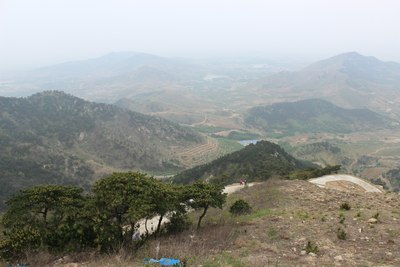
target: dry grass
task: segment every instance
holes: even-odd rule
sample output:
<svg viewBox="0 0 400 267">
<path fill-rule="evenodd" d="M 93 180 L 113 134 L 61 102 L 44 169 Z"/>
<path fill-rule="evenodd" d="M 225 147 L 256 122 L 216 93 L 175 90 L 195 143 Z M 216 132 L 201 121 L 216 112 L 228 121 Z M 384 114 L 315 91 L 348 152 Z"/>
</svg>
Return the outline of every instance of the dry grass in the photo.
<svg viewBox="0 0 400 267">
<path fill-rule="evenodd" d="M 151 257 L 155 258 L 164 257 L 172 257 L 174 258 L 187 259 L 190 264 L 198 263 L 199 264 L 211 256 L 222 252 L 233 243 L 237 236 L 237 226 L 230 224 L 223 225 L 211 226 L 204 227 L 198 231 L 192 230 L 181 233 L 175 236 L 169 236 L 147 242 L 145 246 L 138 251 L 137 256 L 140 259 Z"/>
</svg>

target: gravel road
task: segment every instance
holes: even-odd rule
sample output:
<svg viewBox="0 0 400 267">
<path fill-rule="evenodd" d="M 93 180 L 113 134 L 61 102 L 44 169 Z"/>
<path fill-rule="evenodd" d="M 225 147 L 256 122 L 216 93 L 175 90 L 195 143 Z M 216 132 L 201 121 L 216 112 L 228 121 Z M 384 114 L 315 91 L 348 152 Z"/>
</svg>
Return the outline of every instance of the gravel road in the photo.
<svg viewBox="0 0 400 267">
<path fill-rule="evenodd" d="M 335 175 L 328 175 L 317 178 L 311 179 L 308 181 L 310 182 L 317 185 L 318 186 L 324 188 L 326 187 L 327 183 L 332 182 L 343 181 L 350 182 L 362 187 L 365 191 L 365 192 L 382 193 L 383 193 L 383 191 L 377 188 L 377 187 L 362 179 L 354 176 L 341 174 L 337 174 Z"/>
</svg>

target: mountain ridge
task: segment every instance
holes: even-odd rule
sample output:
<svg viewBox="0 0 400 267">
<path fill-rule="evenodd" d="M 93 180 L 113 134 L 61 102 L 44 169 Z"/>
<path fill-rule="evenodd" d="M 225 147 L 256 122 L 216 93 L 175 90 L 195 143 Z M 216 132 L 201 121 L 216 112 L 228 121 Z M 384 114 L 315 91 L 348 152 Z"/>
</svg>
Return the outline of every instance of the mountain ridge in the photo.
<svg viewBox="0 0 400 267">
<path fill-rule="evenodd" d="M 345 109 L 335 105 L 325 100 L 319 99 L 307 99 L 298 101 L 277 103 L 270 105 L 254 107 L 249 110 L 245 118 L 246 125 L 268 132 L 280 132 L 291 135 L 297 132 L 303 132 L 314 133 L 318 132 L 341 133 L 347 133 L 355 131 L 368 131 L 393 127 L 396 123 L 398 126 L 398 121 L 391 119 L 367 109 Z"/>
<path fill-rule="evenodd" d="M 255 144 L 250 144 L 240 150 L 224 156 L 209 163 L 195 167 L 191 169 L 182 172 L 173 177 L 173 181 L 179 183 L 189 183 L 201 179 L 211 180 L 225 184 L 237 182 L 241 179 L 245 178 L 249 181 L 262 180 L 266 180 L 273 176 L 285 176 L 296 170 L 303 169 L 307 167 L 311 167 L 314 165 L 298 160 L 289 154 L 278 145 L 267 141 L 259 141 Z"/>
<path fill-rule="evenodd" d="M 399 110 L 400 93 L 398 89 L 400 86 L 400 63 L 392 62 L 385 62 L 373 57 L 367 57 L 355 52 L 351 52 L 338 55 L 324 60 L 318 61 L 296 72 L 281 72 L 277 74 L 270 75 L 251 83 L 248 87 L 253 88 L 261 95 L 268 96 L 278 96 L 280 102 L 314 98 L 316 94 L 321 98 L 332 102 L 346 108 L 366 108 L 380 112 L 387 113 L 394 118 L 398 118 Z"/>
<path fill-rule="evenodd" d="M 174 155 L 174 151 L 204 143 L 204 137 L 193 131 L 161 118 L 130 111 L 106 104 L 100 104 L 87 101 L 59 91 L 48 91 L 25 98 L 12 98 L 0 97 L 0 144 L 3 151 L 0 156 L 2 164 L 0 172 L 0 180 L 7 195 L 18 189 L 40 183 L 71 183 L 86 184 L 103 175 L 119 170 L 136 170 L 165 172 L 183 169 L 184 165 Z"/>
</svg>

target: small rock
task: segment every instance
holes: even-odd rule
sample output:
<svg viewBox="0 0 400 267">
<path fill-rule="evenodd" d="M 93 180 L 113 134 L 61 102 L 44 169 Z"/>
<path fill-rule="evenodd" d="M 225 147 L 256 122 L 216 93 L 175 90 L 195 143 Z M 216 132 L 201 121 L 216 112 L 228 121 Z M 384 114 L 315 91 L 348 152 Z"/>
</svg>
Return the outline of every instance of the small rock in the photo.
<svg viewBox="0 0 400 267">
<path fill-rule="evenodd" d="M 375 224 L 379 221 L 375 218 L 370 218 L 368 221 L 368 223 L 373 224 Z"/>
<path fill-rule="evenodd" d="M 63 258 L 62 257 L 60 258 L 56 260 L 55 260 L 53 264 L 55 265 L 59 265 L 63 263 Z"/>
<path fill-rule="evenodd" d="M 358 231 L 360 234 L 362 232 L 362 228 L 359 228 Z"/>
<path fill-rule="evenodd" d="M 298 251 L 297 250 L 296 247 L 293 247 L 291 250 L 294 252 Z"/>
<path fill-rule="evenodd" d="M 334 258 L 335 261 L 343 261 L 343 257 L 340 255 L 336 256 Z"/>
<path fill-rule="evenodd" d="M 303 250 L 300 252 L 301 253 L 299 254 L 303 256 L 307 254 L 305 250 Z"/>
<path fill-rule="evenodd" d="M 392 256 L 393 254 L 390 252 L 389 252 L 384 253 L 388 256 Z"/>
<path fill-rule="evenodd" d="M 317 255 L 315 253 L 311 252 L 307 254 L 312 257 L 316 257 Z"/>
</svg>

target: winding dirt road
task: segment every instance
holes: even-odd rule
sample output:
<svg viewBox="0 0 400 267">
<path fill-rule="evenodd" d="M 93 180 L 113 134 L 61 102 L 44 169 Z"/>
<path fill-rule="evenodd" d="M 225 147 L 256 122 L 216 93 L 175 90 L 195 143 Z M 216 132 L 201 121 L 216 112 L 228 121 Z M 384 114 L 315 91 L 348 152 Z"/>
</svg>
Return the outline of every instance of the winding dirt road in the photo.
<svg viewBox="0 0 400 267">
<path fill-rule="evenodd" d="M 328 175 L 317 178 L 311 179 L 308 181 L 322 188 L 330 187 L 329 186 L 330 183 L 343 182 L 348 182 L 360 187 L 366 192 L 379 193 L 383 193 L 383 191 L 379 189 L 375 186 L 371 184 L 360 178 L 354 176 L 341 174 L 338 174 L 334 175 Z"/>
</svg>

